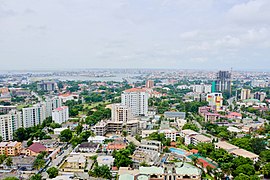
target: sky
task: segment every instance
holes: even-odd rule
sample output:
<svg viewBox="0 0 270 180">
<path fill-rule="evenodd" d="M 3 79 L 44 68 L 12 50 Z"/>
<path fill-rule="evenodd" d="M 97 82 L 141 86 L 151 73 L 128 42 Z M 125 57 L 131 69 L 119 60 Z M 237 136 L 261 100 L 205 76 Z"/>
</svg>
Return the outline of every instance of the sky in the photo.
<svg viewBox="0 0 270 180">
<path fill-rule="evenodd" d="M 270 0 L 22 0 L 0 0 L 0 70 L 55 70 L 93 68 L 161 68 L 194 69 L 209 69 L 270 70 Z"/>
</svg>

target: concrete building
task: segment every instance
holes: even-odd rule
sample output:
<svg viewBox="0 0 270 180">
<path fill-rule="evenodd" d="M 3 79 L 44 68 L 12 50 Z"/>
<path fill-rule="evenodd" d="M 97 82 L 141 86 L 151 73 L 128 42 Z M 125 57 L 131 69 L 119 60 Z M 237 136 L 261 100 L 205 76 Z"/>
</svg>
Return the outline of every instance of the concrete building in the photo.
<svg viewBox="0 0 270 180">
<path fill-rule="evenodd" d="M 101 121 L 97 123 L 94 127 L 94 133 L 98 136 L 103 136 L 107 133 L 108 125 L 106 121 Z"/>
<path fill-rule="evenodd" d="M 251 97 L 251 90 L 249 89 L 241 89 L 241 100 L 244 100 L 252 98 Z"/>
<path fill-rule="evenodd" d="M 15 156 L 19 155 L 22 149 L 22 143 L 20 142 L 15 141 L 13 142 L 0 142 L 0 154 L 2 155 L 11 156 Z"/>
<path fill-rule="evenodd" d="M 186 113 L 184 112 L 173 112 L 168 111 L 164 112 L 164 117 L 171 120 L 184 119 L 185 119 L 186 115 Z"/>
<path fill-rule="evenodd" d="M 22 109 L 23 113 L 23 127 L 26 128 L 30 127 L 35 126 L 42 123 L 46 118 L 46 110 L 45 106 L 40 104 L 37 104 L 32 107 L 24 108 Z"/>
<path fill-rule="evenodd" d="M 13 135 L 16 130 L 21 127 L 22 127 L 22 116 L 21 112 L 15 111 L 17 110 L 13 110 L 8 113 L 9 114 L 1 115 L 0 116 L 0 134 L 4 142 L 5 141 L 13 140 Z"/>
<path fill-rule="evenodd" d="M 121 122 L 125 123 L 132 119 L 132 115 L 131 110 L 128 106 L 120 104 L 112 104 L 112 112 L 111 110 L 112 116 L 112 121 L 115 122 Z"/>
<path fill-rule="evenodd" d="M 228 71 L 219 71 L 217 74 L 217 78 L 215 82 L 215 89 L 216 91 L 214 92 L 229 92 L 230 94 L 231 90 L 231 73 Z"/>
<path fill-rule="evenodd" d="M 45 105 L 46 109 L 46 110 L 45 114 L 46 118 L 52 116 L 52 114 L 53 110 L 62 106 L 62 102 L 60 98 L 58 97 L 54 97 L 52 98 L 47 98 L 43 104 Z"/>
<path fill-rule="evenodd" d="M 154 86 L 154 81 L 152 80 L 147 80 L 146 83 L 146 88 L 153 88 Z"/>
<path fill-rule="evenodd" d="M 175 142 L 176 140 L 177 131 L 174 129 L 162 129 L 158 131 L 160 132 L 158 133 L 164 133 L 166 138 L 168 139 L 172 139 L 170 140 Z"/>
<path fill-rule="evenodd" d="M 42 81 L 38 83 L 37 84 L 37 90 L 40 91 L 52 91 L 56 90 L 56 84 L 55 82 L 47 81 Z"/>
<path fill-rule="evenodd" d="M 64 123 L 64 122 L 68 121 L 69 117 L 69 110 L 68 106 L 63 106 L 58 108 L 57 108 L 53 110 L 52 115 L 52 120 L 57 123 L 60 124 Z"/>
<path fill-rule="evenodd" d="M 209 104 L 210 107 L 211 105 L 212 110 L 218 111 L 222 111 L 223 103 L 223 98 L 222 93 L 210 93 L 212 94 L 208 94 L 207 97 L 207 101 Z"/>
<path fill-rule="evenodd" d="M 8 111 L 15 110 L 16 110 L 16 106 L 6 106 L 0 105 L 0 114 L 7 114 L 10 112 Z"/>
<path fill-rule="evenodd" d="M 145 89 L 135 88 L 130 88 L 132 89 L 128 89 L 122 92 L 121 97 L 121 104 L 124 105 L 125 105 L 131 108 L 131 111 L 134 116 L 146 116 L 148 111 L 148 102 L 149 94 Z"/>
<path fill-rule="evenodd" d="M 263 102 L 266 97 L 266 93 L 264 92 L 255 92 L 253 96 L 255 100 L 256 99 L 257 99 L 262 102 L 262 100 Z"/>
</svg>

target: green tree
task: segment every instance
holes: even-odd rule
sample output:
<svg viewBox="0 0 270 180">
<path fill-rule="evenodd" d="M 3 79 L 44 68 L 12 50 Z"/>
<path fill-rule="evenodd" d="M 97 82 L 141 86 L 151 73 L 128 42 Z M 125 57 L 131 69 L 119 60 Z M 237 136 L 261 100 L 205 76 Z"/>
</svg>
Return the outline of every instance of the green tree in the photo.
<svg viewBox="0 0 270 180">
<path fill-rule="evenodd" d="M 58 172 L 59 172 L 57 168 L 55 167 L 51 167 L 46 171 L 48 174 L 50 179 L 51 178 L 56 178 L 54 177 L 58 176 Z"/>
<path fill-rule="evenodd" d="M 91 171 L 89 171 L 89 175 L 95 177 L 99 177 L 107 179 L 112 179 L 112 175 L 110 171 L 110 169 L 107 165 L 104 165 L 100 166 L 95 166 L 93 170 Z"/>
<path fill-rule="evenodd" d="M 25 129 L 24 128 L 20 128 L 16 130 L 14 134 L 14 140 L 21 142 L 24 140 L 27 140 L 29 138 L 27 133 Z"/>
<path fill-rule="evenodd" d="M 263 162 L 270 162 L 270 151 L 269 150 L 265 150 L 260 153 L 260 157 Z"/>
<path fill-rule="evenodd" d="M 122 133 L 123 136 L 126 137 L 127 137 L 127 133 L 128 134 L 126 130 L 123 130 Z"/>
<path fill-rule="evenodd" d="M 240 174 L 233 179 L 235 180 L 249 180 L 249 176 L 245 174 L 242 173 Z"/>
<path fill-rule="evenodd" d="M 59 138 L 60 136 L 60 141 L 65 142 L 69 142 L 71 140 L 72 136 L 72 131 L 70 129 L 66 129 L 61 132 Z"/>
<path fill-rule="evenodd" d="M 6 160 L 6 164 L 9 168 L 13 163 L 13 162 L 11 158 L 12 157 L 8 157 Z"/>
<path fill-rule="evenodd" d="M 5 160 L 7 157 L 7 156 L 3 154 L 4 155 L 0 155 L 0 164 L 2 164 Z"/>
<path fill-rule="evenodd" d="M 41 174 L 36 174 L 32 176 L 31 175 L 30 180 L 42 180 L 42 178 Z"/>
<path fill-rule="evenodd" d="M 255 174 L 255 167 L 254 169 L 253 165 L 247 164 L 243 164 L 239 166 L 233 171 L 233 176 L 237 176 L 241 174 L 242 173 L 246 175 L 250 176 Z"/>
<path fill-rule="evenodd" d="M 129 157 L 131 154 L 130 150 L 126 149 L 125 149 L 118 151 L 114 151 L 113 154 L 112 154 L 115 159 L 115 161 L 114 161 L 116 166 L 119 168 L 120 167 L 127 167 L 132 164 L 132 161 L 130 157 Z"/>
<path fill-rule="evenodd" d="M 195 124 L 191 123 L 186 123 L 183 127 L 182 129 L 185 130 L 185 129 L 189 129 L 193 130 L 197 132 L 199 131 L 199 129 Z"/>
<path fill-rule="evenodd" d="M 270 176 L 270 163 L 267 163 L 267 164 L 263 166 L 262 171 L 263 175 L 264 173 L 265 178 L 269 178 Z"/>
<path fill-rule="evenodd" d="M 30 139 L 28 142 L 27 140 L 27 145 L 28 147 L 32 145 L 33 143 L 32 139 L 31 141 Z"/>
</svg>

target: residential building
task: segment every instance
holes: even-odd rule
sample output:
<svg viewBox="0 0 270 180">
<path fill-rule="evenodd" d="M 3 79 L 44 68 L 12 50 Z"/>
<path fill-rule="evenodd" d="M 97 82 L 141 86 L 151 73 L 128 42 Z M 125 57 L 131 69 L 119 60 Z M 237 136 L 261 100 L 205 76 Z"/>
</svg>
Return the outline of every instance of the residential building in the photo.
<svg viewBox="0 0 270 180">
<path fill-rule="evenodd" d="M 154 86 L 154 81 L 152 80 L 147 80 L 146 83 L 146 88 L 153 88 Z"/>
<path fill-rule="evenodd" d="M 38 83 L 37 84 L 37 90 L 40 91 L 52 91 L 56 90 L 56 84 L 55 82 L 47 81 L 42 81 Z"/>
<path fill-rule="evenodd" d="M 163 129 L 159 130 L 159 133 L 164 133 L 166 138 L 169 139 L 171 139 L 171 141 L 176 141 L 176 139 L 177 131 L 174 129 Z"/>
<path fill-rule="evenodd" d="M 121 104 L 124 105 L 125 105 L 131 108 L 132 115 L 137 116 L 146 116 L 148 111 L 148 102 L 149 94 L 145 89 L 135 88 L 130 88 L 132 89 L 128 89 L 122 92 L 121 97 Z"/>
<path fill-rule="evenodd" d="M 222 93 L 210 93 L 212 94 L 208 94 L 207 97 L 207 102 L 208 102 L 210 107 L 214 110 L 217 111 L 222 111 L 223 109 L 222 110 L 223 102 L 223 98 Z"/>
<path fill-rule="evenodd" d="M 98 156 L 97 159 L 98 166 L 106 165 L 111 168 L 113 166 L 114 160 L 113 156 Z"/>
<path fill-rule="evenodd" d="M 24 108 L 22 109 L 23 113 L 23 127 L 26 128 L 38 125 L 42 123 L 45 120 L 46 116 L 46 111 L 45 106 L 40 104 L 37 104 L 32 107 Z"/>
<path fill-rule="evenodd" d="M 186 115 L 186 113 L 184 112 L 173 112 L 167 111 L 165 112 L 164 113 L 164 117 L 171 120 L 185 119 Z"/>
<path fill-rule="evenodd" d="M 52 114 L 53 110 L 62 106 L 62 102 L 60 98 L 58 97 L 55 97 L 51 98 L 47 98 L 43 104 L 45 105 L 46 109 L 45 116 L 48 117 L 52 116 Z"/>
<path fill-rule="evenodd" d="M 88 138 L 88 142 L 99 143 L 99 144 L 103 144 L 106 138 L 105 136 L 91 136 Z"/>
<path fill-rule="evenodd" d="M 7 114 L 12 110 L 16 110 L 17 107 L 15 106 L 6 106 L 0 105 L 0 114 Z"/>
<path fill-rule="evenodd" d="M 227 92 L 231 93 L 231 73 L 228 71 L 219 71 L 217 74 L 217 78 L 215 82 L 215 92 Z"/>
<path fill-rule="evenodd" d="M 109 143 L 106 148 L 108 153 L 111 153 L 115 150 L 121 150 L 126 148 L 126 144 L 121 142 L 117 142 L 115 141 L 110 143 Z"/>
<path fill-rule="evenodd" d="M 59 169 L 61 170 L 59 171 L 66 172 L 84 172 L 85 166 L 86 168 L 87 161 L 85 156 L 81 154 L 72 155 L 66 158 L 66 160 L 61 164 Z"/>
<path fill-rule="evenodd" d="M 132 119 L 132 115 L 131 110 L 128 106 L 120 104 L 112 104 L 112 112 L 111 110 L 112 116 L 112 121 L 115 122 L 121 122 L 125 123 Z"/>
<path fill-rule="evenodd" d="M 22 149 L 22 144 L 21 142 L 13 141 L 15 142 L 9 141 L 11 142 L 0 142 L 0 153 L 1 155 L 12 156 L 18 156 L 20 153 Z"/>
<path fill-rule="evenodd" d="M 59 135 L 61 134 L 61 132 L 69 128 L 65 127 L 62 127 L 64 128 L 55 128 L 54 130 L 54 134 Z"/>
<path fill-rule="evenodd" d="M 241 92 L 241 100 L 244 100 L 252 98 L 251 97 L 251 90 L 249 89 L 242 89 Z"/>
<path fill-rule="evenodd" d="M 97 123 L 94 127 L 94 133 L 98 136 L 104 136 L 107 132 L 108 125 L 106 121 L 101 121 Z"/>
<path fill-rule="evenodd" d="M 139 168 L 141 162 L 142 164 L 143 162 L 147 164 L 148 165 L 152 166 L 158 162 L 160 153 L 156 151 L 150 150 L 135 150 L 132 156 L 131 156 L 133 163 L 133 167 L 138 168 Z"/>
<path fill-rule="evenodd" d="M 254 99 L 257 99 L 262 102 L 262 100 L 263 102 L 266 97 L 266 93 L 264 92 L 255 92 L 253 96 L 254 96 Z"/>
<path fill-rule="evenodd" d="M 99 148 L 100 144 L 91 142 L 84 142 L 77 146 L 78 147 L 74 150 L 77 152 L 90 153 L 95 153 Z"/>
<path fill-rule="evenodd" d="M 31 156 L 36 156 L 42 152 L 45 152 L 43 151 L 47 152 L 47 148 L 42 144 L 38 142 L 33 143 L 31 146 L 28 147 L 26 151 L 26 155 Z"/>
<path fill-rule="evenodd" d="M 52 120 L 57 123 L 60 124 L 64 123 L 64 122 L 68 121 L 69 117 L 69 110 L 68 106 L 61 106 L 63 107 L 59 107 L 53 110 L 52 113 Z"/>
<path fill-rule="evenodd" d="M 21 127 L 22 127 L 22 117 L 21 112 L 15 110 L 11 110 L 8 114 L 2 115 L 0 115 L 0 136 L 2 137 L 3 141 L 6 141 L 13 140 L 13 135 L 16 130 Z"/>
</svg>

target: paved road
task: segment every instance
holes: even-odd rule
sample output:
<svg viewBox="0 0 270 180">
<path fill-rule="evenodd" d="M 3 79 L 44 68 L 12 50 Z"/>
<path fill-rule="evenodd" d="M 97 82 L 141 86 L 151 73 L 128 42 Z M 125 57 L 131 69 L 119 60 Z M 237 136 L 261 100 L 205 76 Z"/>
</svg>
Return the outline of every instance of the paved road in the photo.
<svg viewBox="0 0 270 180">
<path fill-rule="evenodd" d="M 55 159 L 53 160 L 52 161 L 50 166 L 56 166 L 60 165 L 60 164 L 62 161 L 63 159 L 64 161 L 64 157 L 71 153 L 71 152 L 73 149 L 71 145 L 69 145 L 68 149 L 64 150 L 62 154 Z"/>
</svg>

